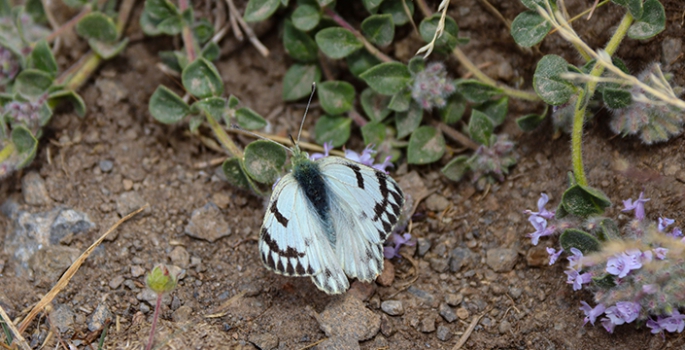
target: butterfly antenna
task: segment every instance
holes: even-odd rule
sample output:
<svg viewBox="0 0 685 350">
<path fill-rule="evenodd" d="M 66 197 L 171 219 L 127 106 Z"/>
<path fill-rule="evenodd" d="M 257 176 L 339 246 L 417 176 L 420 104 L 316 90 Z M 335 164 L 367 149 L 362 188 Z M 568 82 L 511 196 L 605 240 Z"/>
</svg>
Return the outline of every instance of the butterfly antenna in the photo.
<svg viewBox="0 0 685 350">
<path fill-rule="evenodd" d="M 236 124 L 232 124 L 230 128 L 235 129 L 260 139 L 268 141 L 274 143 L 290 152 L 294 152 L 293 151 L 292 149 L 287 147 L 280 143 L 250 131 L 246 130 L 242 128 L 238 125 Z"/>
<path fill-rule="evenodd" d="M 301 132 L 302 132 L 303 127 L 308 111 L 309 108 L 315 92 L 316 90 L 316 84 L 314 81 L 312 84 L 312 90 L 306 107 L 304 115 L 302 119 L 297 138 L 297 142 L 295 144 L 296 147 L 299 144 Z"/>
</svg>

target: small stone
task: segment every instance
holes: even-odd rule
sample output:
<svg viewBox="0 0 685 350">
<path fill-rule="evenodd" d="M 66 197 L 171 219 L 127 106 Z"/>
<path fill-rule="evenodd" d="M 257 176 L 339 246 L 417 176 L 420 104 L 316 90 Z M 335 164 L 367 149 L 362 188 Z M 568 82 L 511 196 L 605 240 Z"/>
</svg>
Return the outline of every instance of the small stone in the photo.
<svg viewBox="0 0 685 350">
<path fill-rule="evenodd" d="M 413 295 L 422 300 L 425 304 L 430 306 L 431 304 L 432 306 L 435 301 L 435 297 L 431 294 L 425 291 L 414 286 L 412 286 L 406 290 Z"/>
<path fill-rule="evenodd" d="M 101 160 L 98 164 L 99 167 L 102 172 L 106 173 L 110 172 L 113 168 L 113 162 L 110 160 Z"/>
<path fill-rule="evenodd" d="M 443 325 L 439 325 L 437 329 L 437 334 L 436 332 L 437 338 L 441 341 L 448 341 L 452 338 L 452 334 L 448 327 L 447 327 Z"/>
<path fill-rule="evenodd" d="M 74 323 L 74 312 L 68 305 L 64 304 L 58 304 L 50 313 L 50 322 L 51 326 L 56 327 L 60 333 L 64 333 L 73 329 Z"/>
<path fill-rule="evenodd" d="M 123 185 L 123 189 L 126 191 L 130 191 L 133 187 L 133 181 L 129 179 L 125 179 L 122 181 Z"/>
<path fill-rule="evenodd" d="M 450 306 L 456 306 L 460 304 L 463 300 L 463 295 L 461 294 L 456 294 L 450 293 L 445 296 L 445 302 Z"/>
<path fill-rule="evenodd" d="M 456 248 L 449 252 L 449 267 L 451 272 L 459 272 L 463 267 L 471 265 L 472 258 L 472 254 L 469 248 Z"/>
<path fill-rule="evenodd" d="M 529 267 L 540 267 L 548 265 L 549 259 L 549 255 L 546 250 L 546 247 L 540 246 L 532 246 L 527 252 L 526 257 L 526 261 Z"/>
<path fill-rule="evenodd" d="M 439 194 L 435 193 L 426 198 L 425 203 L 427 209 L 436 212 L 441 212 L 446 209 L 449 205 L 449 201 L 443 196 Z"/>
<path fill-rule="evenodd" d="M 436 317 L 433 315 L 429 315 L 429 316 L 422 318 L 418 326 L 418 330 L 423 333 L 431 333 L 435 331 L 436 329 Z"/>
<path fill-rule="evenodd" d="M 426 238 L 418 238 L 417 248 L 417 252 L 420 257 L 423 257 L 430 249 L 432 244 L 431 240 L 430 240 Z"/>
<path fill-rule="evenodd" d="M 347 293 L 356 297 L 360 300 L 365 301 L 369 299 L 375 292 L 376 289 L 374 283 L 367 283 L 357 280 L 352 283 L 350 288 Z M 256 287 L 260 293 L 262 288 Z"/>
<path fill-rule="evenodd" d="M 347 337 L 356 341 L 362 341 L 370 339 L 376 335 L 380 329 L 380 315 L 373 312 L 366 307 L 362 301 L 351 295 L 345 295 L 344 297 L 335 299 L 329 303 L 321 313 L 316 316 L 320 329 L 329 337 L 338 336 Z"/>
<path fill-rule="evenodd" d="M 380 285 L 386 287 L 391 286 L 395 278 L 395 272 L 394 265 L 391 261 L 386 259 L 384 262 L 383 272 L 377 277 L 376 282 Z"/>
<path fill-rule="evenodd" d="M 224 216 L 216 205 L 210 202 L 201 208 L 195 209 L 191 215 L 191 218 L 188 224 L 185 228 L 185 233 L 193 238 L 202 239 L 210 242 L 214 242 L 221 238 L 231 234 L 231 228 L 225 220 Z"/>
<path fill-rule="evenodd" d="M 132 277 L 136 278 L 141 276 L 145 274 L 145 270 L 143 267 L 136 265 L 131 267 L 131 273 Z"/>
<path fill-rule="evenodd" d="M 444 258 L 431 258 L 430 260 L 429 258 L 430 266 L 435 272 L 441 273 L 447 271 L 448 267 L 448 259 Z"/>
<path fill-rule="evenodd" d="M 439 314 L 449 323 L 450 323 L 454 322 L 457 318 L 457 316 L 455 312 L 451 307 L 446 304 L 448 303 L 441 303 L 439 307 Z"/>
<path fill-rule="evenodd" d="M 456 312 L 458 317 L 463 320 L 467 319 L 470 315 L 469 311 L 465 308 L 461 307 L 462 308 L 458 308 Z"/>
<path fill-rule="evenodd" d="M 180 267 L 184 269 L 187 268 L 190 262 L 190 255 L 187 251 L 183 246 L 176 246 L 169 254 L 171 262 L 175 265 Z"/>
<path fill-rule="evenodd" d="M 118 214 L 122 217 L 142 207 L 147 204 L 145 200 L 138 193 L 134 191 L 126 192 L 120 194 L 116 200 L 116 209 Z M 142 213 L 149 213 L 150 209 L 149 207 Z"/>
<path fill-rule="evenodd" d="M 112 321 L 112 315 L 108 308 L 106 304 L 100 303 L 91 315 L 89 315 L 86 321 L 89 332 L 94 332 L 100 330 L 104 328 L 106 324 Z"/>
<path fill-rule="evenodd" d="M 140 303 L 139 306 L 139 310 L 144 314 L 146 314 L 150 312 L 151 311 L 151 307 L 146 303 Z"/>
<path fill-rule="evenodd" d="M 392 323 L 392 320 L 386 315 L 381 315 L 381 332 L 383 336 L 388 337 L 392 336 L 396 331 Z"/>
<path fill-rule="evenodd" d="M 51 200 L 47 191 L 45 182 L 41 176 L 35 171 L 31 171 L 22 178 L 22 191 L 24 200 L 27 204 L 36 206 L 49 204 Z"/>
<path fill-rule="evenodd" d="M 179 307 L 172 313 L 172 318 L 174 322 L 184 322 L 189 320 L 191 316 L 192 312 L 192 308 L 188 305 L 183 305 Z"/>
<path fill-rule="evenodd" d="M 511 332 L 512 326 L 510 322 L 506 320 L 503 320 L 499 325 L 498 330 L 500 334 L 504 334 L 509 333 Z"/>
<path fill-rule="evenodd" d="M 385 312 L 387 314 L 391 316 L 399 316 L 403 314 L 404 314 L 404 310 L 402 302 L 398 300 L 386 300 L 381 303 L 381 310 Z"/>
<path fill-rule="evenodd" d="M 520 288 L 514 287 L 510 287 L 509 290 L 508 294 L 514 299 L 518 299 L 522 294 L 522 289 Z"/>
<path fill-rule="evenodd" d="M 357 350 L 361 349 L 359 342 L 355 340 L 348 337 L 340 336 L 334 336 L 326 339 L 320 343 L 314 348 L 317 350 Z"/>
<path fill-rule="evenodd" d="M 496 272 L 508 272 L 513 270 L 518 258 L 518 254 L 515 250 L 511 249 L 505 249 L 499 248 L 497 249 L 491 249 L 487 251 L 486 260 L 486 264 Z"/>
<path fill-rule="evenodd" d="M 124 281 L 123 285 L 129 289 L 135 291 L 138 289 L 138 288 L 133 280 L 128 279 Z"/>
<path fill-rule="evenodd" d="M 227 209 L 231 201 L 231 197 L 224 191 L 219 191 L 212 194 L 211 201 L 212 202 L 222 209 Z"/>
<path fill-rule="evenodd" d="M 125 280 L 123 276 L 119 275 L 117 275 L 111 279 L 109 283 L 109 287 L 112 289 L 116 289 L 119 288 L 124 281 Z"/>
</svg>

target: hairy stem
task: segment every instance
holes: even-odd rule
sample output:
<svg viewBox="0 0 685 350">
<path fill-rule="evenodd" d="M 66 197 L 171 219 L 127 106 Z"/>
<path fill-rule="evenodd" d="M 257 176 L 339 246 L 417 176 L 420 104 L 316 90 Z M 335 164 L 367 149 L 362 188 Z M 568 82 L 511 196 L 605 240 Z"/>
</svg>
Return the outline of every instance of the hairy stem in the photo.
<svg viewBox="0 0 685 350">
<path fill-rule="evenodd" d="M 163 294 L 162 293 L 158 293 L 155 309 L 153 317 L 153 321 L 151 327 L 150 334 L 147 346 L 146 346 L 145 350 L 150 350 L 152 347 L 156 327 L 158 318 L 159 316 L 159 311 L 161 308 L 161 304 L 163 296 Z"/>
<path fill-rule="evenodd" d="M 199 46 L 193 35 L 191 27 L 191 23 L 184 23 L 182 30 L 182 37 L 184 45 L 188 59 L 188 62 L 193 62 L 197 58 L 197 54 L 199 51 Z M 179 0 L 179 9 L 182 14 L 184 12 L 191 7 L 189 5 L 190 0 Z"/>
</svg>

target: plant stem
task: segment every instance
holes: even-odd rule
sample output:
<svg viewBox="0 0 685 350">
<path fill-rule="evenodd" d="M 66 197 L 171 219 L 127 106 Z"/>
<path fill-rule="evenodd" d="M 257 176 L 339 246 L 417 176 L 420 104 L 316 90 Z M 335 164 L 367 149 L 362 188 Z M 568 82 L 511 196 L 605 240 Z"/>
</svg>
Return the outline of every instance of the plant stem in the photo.
<svg viewBox="0 0 685 350">
<path fill-rule="evenodd" d="M 188 62 L 193 62 L 197 57 L 197 52 L 199 52 L 199 46 L 193 35 L 191 28 L 191 23 L 184 23 L 182 30 L 182 36 L 186 52 L 188 58 Z M 190 7 L 189 4 L 190 0 L 179 0 L 179 9 L 182 14 Z"/>
<path fill-rule="evenodd" d="M 587 104 L 587 100 L 592 97 L 597 87 L 598 81 L 588 81 L 585 89 L 581 90 L 576 103 L 571 137 L 572 147 L 572 164 L 575 178 L 578 184 L 585 186 L 587 185 L 587 180 L 584 169 L 582 155 L 582 140 L 583 126 L 586 113 Z M 624 38 L 628 29 L 633 22 L 633 17 L 627 11 L 614 34 L 606 46 L 605 50 L 609 55 L 613 55 Z M 601 76 L 605 68 L 597 61 L 589 75 L 596 77 Z"/>
<path fill-rule="evenodd" d="M 334 20 L 337 24 L 353 33 L 357 39 L 361 41 L 366 49 L 370 53 L 381 61 L 384 62 L 394 62 L 395 60 L 388 56 L 383 53 L 370 43 L 366 39 L 362 34 L 353 27 L 344 19 L 335 12 L 329 8 L 325 8 L 324 12 Z"/>
<path fill-rule="evenodd" d="M 464 146 L 474 151 L 476 151 L 480 146 L 469 138 L 469 137 L 454 129 L 442 122 L 433 121 L 433 125 L 445 134 L 454 140 L 460 143 Z"/>
<path fill-rule="evenodd" d="M 205 111 L 205 115 L 211 129 L 212 129 L 220 143 L 226 148 L 231 155 L 239 158 L 243 158 L 243 152 L 233 141 L 214 118 Z"/>
<path fill-rule="evenodd" d="M 155 310 L 149 338 L 148 343 L 145 349 L 146 350 L 150 350 L 152 347 L 157 322 L 159 315 L 159 311 L 161 308 L 161 304 L 163 296 L 163 293 L 158 293 Z"/>
</svg>

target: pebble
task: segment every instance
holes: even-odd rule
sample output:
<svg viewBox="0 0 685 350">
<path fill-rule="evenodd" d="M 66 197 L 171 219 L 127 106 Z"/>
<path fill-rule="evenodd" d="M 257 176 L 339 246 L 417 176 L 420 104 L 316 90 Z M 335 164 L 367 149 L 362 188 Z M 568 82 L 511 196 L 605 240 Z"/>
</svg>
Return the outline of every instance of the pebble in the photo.
<svg viewBox="0 0 685 350">
<path fill-rule="evenodd" d="M 112 314 L 107 307 L 106 303 L 99 303 L 95 310 L 88 317 L 86 321 L 89 332 L 93 332 L 104 328 L 106 324 L 112 321 Z"/>
<path fill-rule="evenodd" d="M 99 167 L 102 172 L 106 173 L 110 172 L 113 168 L 113 162 L 110 160 L 101 160 L 98 164 Z"/>
<path fill-rule="evenodd" d="M 526 256 L 526 261 L 528 266 L 533 267 L 542 267 L 549 264 L 549 255 L 546 250 L 546 247 L 540 246 L 533 246 L 527 251 Z"/>
<path fill-rule="evenodd" d="M 22 178 L 22 192 L 24 200 L 27 204 L 36 206 L 49 204 L 51 200 L 48 193 L 45 182 L 41 176 L 36 171 L 31 171 Z"/>
<path fill-rule="evenodd" d="M 423 301 L 428 305 L 432 305 L 435 301 L 435 297 L 431 294 L 423 290 L 419 289 L 414 286 L 410 286 L 407 290 L 409 293 L 417 297 Z"/>
<path fill-rule="evenodd" d="M 459 272 L 463 267 L 471 265 L 472 258 L 472 254 L 469 248 L 456 248 L 449 252 L 449 267 L 451 272 Z"/>
<path fill-rule="evenodd" d="M 171 262 L 175 265 L 185 269 L 187 268 L 190 262 L 190 255 L 186 249 L 182 246 L 176 246 L 169 254 Z"/>
<path fill-rule="evenodd" d="M 500 334 L 510 333 L 512 328 L 512 326 L 510 322 L 506 320 L 502 320 L 499 325 L 498 330 Z"/>
<path fill-rule="evenodd" d="M 430 267 L 435 271 L 439 273 L 441 273 L 447 271 L 448 267 L 448 259 L 444 258 L 431 258 L 430 260 L 429 258 Z"/>
<path fill-rule="evenodd" d="M 264 333 L 260 334 L 251 334 L 247 340 L 254 345 L 259 349 L 264 350 L 271 350 L 277 348 L 279 344 L 279 339 L 276 335 L 269 333 Z"/>
<path fill-rule="evenodd" d="M 136 265 L 131 267 L 131 273 L 132 277 L 136 278 L 141 276 L 145 274 L 146 270 L 142 267 Z"/>
<path fill-rule="evenodd" d="M 390 261 L 386 259 L 384 262 L 383 270 L 381 274 L 377 277 L 376 281 L 379 285 L 387 287 L 392 285 L 395 278 L 395 271 L 394 264 Z"/>
<path fill-rule="evenodd" d="M 123 189 L 126 191 L 130 191 L 133 187 L 133 181 L 129 179 L 125 179 L 122 181 L 123 187 Z"/>
<path fill-rule="evenodd" d="M 426 333 L 431 333 L 435 331 L 436 331 L 436 317 L 433 315 L 429 315 L 429 316 L 422 318 L 418 326 L 418 330 L 421 332 Z"/>
<path fill-rule="evenodd" d="M 338 336 L 334 336 L 328 338 L 322 342 L 315 346 L 315 350 L 357 350 L 361 349 L 361 348 L 358 342 L 348 337 Z"/>
<path fill-rule="evenodd" d="M 445 302 L 450 306 L 458 306 L 463 300 L 463 295 L 461 294 L 455 294 L 451 293 L 445 295 Z"/>
<path fill-rule="evenodd" d="M 189 320 L 191 316 L 192 312 L 192 308 L 188 305 L 183 305 L 179 307 L 172 313 L 172 318 L 174 322 L 184 322 Z"/>
<path fill-rule="evenodd" d="M 55 245 L 49 245 L 37 251 L 27 260 L 28 274 L 39 280 L 51 283 L 56 282 L 59 277 L 68 269 L 81 253 L 79 249 L 65 246 Z"/>
<path fill-rule="evenodd" d="M 117 275 L 111 279 L 109 283 L 109 287 L 112 289 L 116 289 L 119 288 L 124 281 L 125 280 L 123 276 L 119 275 Z"/>
<path fill-rule="evenodd" d="M 139 304 L 139 310 L 144 314 L 146 314 L 150 312 L 151 311 L 151 307 L 146 303 L 143 302 Z"/>
<path fill-rule="evenodd" d="M 383 336 L 388 337 L 392 336 L 396 331 L 392 323 L 392 320 L 386 315 L 381 315 L 381 332 Z"/>
<path fill-rule="evenodd" d="M 449 205 L 449 201 L 443 196 L 439 194 L 435 193 L 427 197 L 424 202 L 428 210 L 436 212 L 441 212 L 445 210 Z"/>
<path fill-rule="evenodd" d="M 465 308 L 461 307 L 462 308 L 458 308 L 456 312 L 458 317 L 463 320 L 467 319 L 470 315 L 469 311 Z"/>
<path fill-rule="evenodd" d="M 404 314 L 404 310 L 402 302 L 398 300 L 386 300 L 381 303 L 381 310 L 387 314 L 391 316 L 399 316 L 403 314 Z"/>
<path fill-rule="evenodd" d="M 211 242 L 213 242 L 232 233 L 231 228 L 225 220 L 224 216 L 216 205 L 210 202 L 204 206 L 193 211 L 189 222 L 185 229 L 185 234 L 194 238 L 201 239 Z"/>
<path fill-rule="evenodd" d="M 439 325 L 437 329 L 437 334 L 436 332 L 437 338 L 441 341 L 449 341 L 452 337 L 453 335 L 449 328 L 443 325 Z"/>
<path fill-rule="evenodd" d="M 74 325 L 74 312 L 68 305 L 64 304 L 60 304 L 54 307 L 50 313 L 50 324 L 58 329 L 60 333 L 64 333 L 72 329 Z"/>
<path fill-rule="evenodd" d="M 513 270 L 518 258 L 518 253 L 512 249 L 500 248 L 488 250 L 486 256 L 486 264 L 496 272 L 508 272 Z"/>
<path fill-rule="evenodd" d="M 380 315 L 376 314 L 368 309 L 360 300 L 353 296 L 349 295 L 345 295 L 344 297 L 335 299 L 329 303 L 321 313 L 316 316 L 320 329 L 329 337 L 337 336 L 346 337 L 358 341 L 362 341 L 370 339 L 376 335 L 380 329 Z"/>
<path fill-rule="evenodd" d="M 518 299 L 522 294 L 522 289 L 520 288 L 514 287 L 510 287 L 508 293 L 513 299 Z"/>
<path fill-rule="evenodd" d="M 356 280 L 352 284 L 348 292 L 348 294 L 352 295 L 356 297 L 360 300 L 365 301 L 369 299 L 375 292 L 376 289 L 374 283 L 367 283 Z M 257 294 L 261 293 L 261 288 L 255 286 Z M 249 290 L 246 294 L 246 296 L 250 296 Z"/>
<path fill-rule="evenodd" d="M 449 323 L 450 323 L 454 322 L 457 318 L 457 316 L 454 310 L 446 303 L 441 303 L 439 307 L 439 314 Z"/>
<path fill-rule="evenodd" d="M 142 198 L 138 192 L 132 191 L 128 192 L 124 192 L 119 195 L 116 200 L 116 209 L 118 214 L 122 217 L 142 207 L 148 203 Z M 142 213 L 149 214 L 151 208 L 147 207 Z"/>
<path fill-rule="evenodd" d="M 429 251 L 432 245 L 432 243 L 430 239 L 424 238 L 418 238 L 417 250 L 418 256 L 422 257 Z"/>
</svg>

